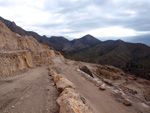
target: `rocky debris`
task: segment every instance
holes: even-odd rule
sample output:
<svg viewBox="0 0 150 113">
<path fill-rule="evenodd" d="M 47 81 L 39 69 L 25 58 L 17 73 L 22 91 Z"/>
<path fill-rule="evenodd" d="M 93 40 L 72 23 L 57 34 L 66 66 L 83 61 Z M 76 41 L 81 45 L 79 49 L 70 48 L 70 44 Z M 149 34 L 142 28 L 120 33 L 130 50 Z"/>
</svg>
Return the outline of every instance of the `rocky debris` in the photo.
<svg viewBox="0 0 150 113">
<path fill-rule="evenodd" d="M 60 95 L 58 99 L 57 100 L 57 105 L 58 105 L 60 109 L 60 113 L 93 113 L 89 108 L 82 100 L 80 94 L 73 90 L 74 89 L 66 88 Z"/>
<path fill-rule="evenodd" d="M 139 93 L 135 90 L 129 88 L 122 85 L 119 85 L 119 89 L 120 87 L 124 92 L 129 93 L 133 95 L 137 94 Z"/>
<path fill-rule="evenodd" d="M 131 106 L 132 104 L 131 100 L 128 99 L 123 96 L 121 91 L 115 91 L 113 95 L 114 95 L 114 96 L 117 100 L 118 101 L 122 103 L 127 106 Z"/>
<path fill-rule="evenodd" d="M 61 92 L 66 88 L 71 88 L 75 89 L 76 88 L 74 84 L 67 79 L 65 78 L 61 78 L 57 81 L 56 85 L 58 89 L 59 92 Z"/>
<path fill-rule="evenodd" d="M 132 102 L 130 100 L 125 98 L 123 101 L 123 104 L 127 106 L 131 106 L 132 104 Z"/>
<path fill-rule="evenodd" d="M 98 88 L 101 90 L 106 90 L 105 84 L 103 84 Z"/>
<path fill-rule="evenodd" d="M 75 85 L 66 78 L 65 79 L 65 75 L 61 74 L 57 74 L 50 66 L 48 69 L 50 71 L 50 75 L 53 77 L 54 83 L 56 83 L 57 88 L 60 93 L 61 93 L 58 98 L 56 102 L 58 107 L 59 107 L 59 113 L 94 113 L 94 112 L 88 105 L 86 101 L 75 89 L 76 89 Z"/>
<path fill-rule="evenodd" d="M 55 75 L 56 77 L 56 73 L 57 74 L 55 70 L 50 67 L 48 67 L 49 73 L 50 71 L 50 77 L 51 75 L 53 79 Z"/>
<path fill-rule="evenodd" d="M 60 78 L 65 78 L 65 75 L 61 74 L 56 74 L 53 78 L 54 83 L 55 85 Z"/>
</svg>

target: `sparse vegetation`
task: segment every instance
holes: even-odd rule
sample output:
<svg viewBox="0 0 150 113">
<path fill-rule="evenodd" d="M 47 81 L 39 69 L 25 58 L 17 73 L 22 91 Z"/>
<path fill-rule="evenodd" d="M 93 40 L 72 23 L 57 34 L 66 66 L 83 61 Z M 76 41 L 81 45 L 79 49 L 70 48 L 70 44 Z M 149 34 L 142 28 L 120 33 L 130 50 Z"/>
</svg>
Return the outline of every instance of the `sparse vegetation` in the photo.
<svg viewBox="0 0 150 113">
<path fill-rule="evenodd" d="M 111 79 L 115 80 L 119 79 L 119 76 L 118 75 L 103 69 L 98 68 L 97 67 L 96 72 L 98 75 L 108 79 Z"/>
</svg>

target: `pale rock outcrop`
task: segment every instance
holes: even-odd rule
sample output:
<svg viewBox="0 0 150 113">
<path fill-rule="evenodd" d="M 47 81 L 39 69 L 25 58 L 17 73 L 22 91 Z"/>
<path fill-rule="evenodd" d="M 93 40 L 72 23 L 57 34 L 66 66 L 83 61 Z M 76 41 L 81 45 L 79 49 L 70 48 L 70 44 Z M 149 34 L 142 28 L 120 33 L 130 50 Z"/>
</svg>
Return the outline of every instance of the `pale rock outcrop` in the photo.
<svg viewBox="0 0 150 113">
<path fill-rule="evenodd" d="M 65 78 L 61 78 L 57 81 L 56 85 L 58 89 L 59 92 L 61 92 L 66 88 L 71 88 L 75 89 L 76 88 L 74 84 L 67 79 Z"/>
<path fill-rule="evenodd" d="M 51 52 L 48 50 L 45 50 L 41 51 L 33 51 L 31 52 L 32 56 L 33 62 L 35 65 L 36 66 L 43 64 L 51 64 L 52 63 Z"/>
<path fill-rule="evenodd" d="M 1 30 L 0 35 L 0 50 L 10 51 L 13 50 L 30 50 L 34 51 L 36 50 L 45 49 L 45 46 L 43 49 L 43 46 L 39 43 L 38 42 L 38 41 L 31 36 L 21 36 L 18 34 L 14 33 L 9 29 L 5 26 L 5 24 L 0 21 L 0 32 Z"/>
<path fill-rule="evenodd" d="M 28 51 L 23 51 L 21 52 L 5 53 L 0 53 L 0 75 L 3 76 L 11 75 L 12 74 L 22 70 L 26 70 L 25 69 L 34 67 L 34 65 L 32 59 L 31 53 Z"/>
<path fill-rule="evenodd" d="M 55 76 L 57 75 L 56 71 L 51 68 L 49 68 L 50 73 L 50 77 L 51 75 L 53 79 L 54 77 Z"/>
<path fill-rule="evenodd" d="M 56 102 L 57 102 L 57 104 L 60 109 L 59 113 L 93 113 L 92 111 L 85 102 L 85 100 L 84 102 L 82 98 L 84 98 L 80 96 L 80 94 L 73 89 L 71 88 L 66 88 L 60 95 Z"/>
<path fill-rule="evenodd" d="M 53 78 L 54 83 L 55 85 L 60 78 L 65 78 L 65 75 L 61 74 L 56 74 Z"/>
<path fill-rule="evenodd" d="M 53 50 L 50 50 L 50 47 L 47 46 L 39 43 L 38 41 L 31 36 L 22 36 L 13 32 L 9 29 L 0 21 L 0 76 L 5 76 L 12 75 L 20 71 L 25 70 L 29 68 L 35 67 L 44 64 L 48 64 L 52 63 L 52 59 L 56 57 L 60 57 L 60 59 L 62 59 L 62 55 Z"/>
</svg>

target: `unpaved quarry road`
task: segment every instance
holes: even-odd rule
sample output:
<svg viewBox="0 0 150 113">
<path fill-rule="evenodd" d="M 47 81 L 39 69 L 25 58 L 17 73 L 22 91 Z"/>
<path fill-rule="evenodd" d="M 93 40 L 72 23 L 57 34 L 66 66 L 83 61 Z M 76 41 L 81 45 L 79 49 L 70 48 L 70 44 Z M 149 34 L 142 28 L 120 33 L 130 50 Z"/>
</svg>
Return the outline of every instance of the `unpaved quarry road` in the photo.
<svg viewBox="0 0 150 113">
<path fill-rule="evenodd" d="M 22 74 L 16 76 L 5 78 L 0 78 L 0 113 L 58 113 L 58 109 L 56 105 L 56 100 L 58 96 L 58 92 L 56 88 L 57 87 L 54 87 L 52 83 L 53 83 L 49 75 L 48 74 L 47 66 L 41 66 L 43 67 L 39 67 L 32 69 L 30 69 L 26 72 Z"/>
<path fill-rule="evenodd" d="M 72 82 L 76 85 L 77 89 L 83 97 L 85 97 L 90 106 L 94 109 L 96 113 L 150 113 L 150 109 L 145 108 L 139 103 L 135 101 L 134 103 L 133 101 L 133 106 L 128 106 L 128 107 L 124 105 L 120 102 L 118 102 L 111 94 L 112 90 L 111 88 L 107 88 L 105 91 L 101 91 L 97 88 L 99 87 L 94 86 L 94 84 L 84 79 L 77 70 L 77 68 L 74 62 L 70 61 L 67 61 L 67 63 L 60 62 L 60 60 L 56 58 L 54 61 L 53 67 L 57 70 L 58 73 L 62 73 Z"/>
</svg>

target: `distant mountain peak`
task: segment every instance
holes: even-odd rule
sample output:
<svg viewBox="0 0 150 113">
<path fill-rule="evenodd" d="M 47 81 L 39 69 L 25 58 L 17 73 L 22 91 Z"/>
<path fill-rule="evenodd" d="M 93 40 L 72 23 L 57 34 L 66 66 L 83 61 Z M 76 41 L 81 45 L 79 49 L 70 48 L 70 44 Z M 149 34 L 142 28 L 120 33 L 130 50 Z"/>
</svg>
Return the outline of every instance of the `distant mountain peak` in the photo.
<svg viewBox="0 0 150 113">
<path fill-rule="evenodd" d="M 52 36 L 51 35 L 50 40 L 57 40 L 61 41 L 59 40 L 67 41 L 69 40 L 62 36 Z"/>
<path fill-rule="evenodd" d="M 91 45 L 89 46 L 94 45 L 100 43 L 101 41 L 93 36 L 89 34 L 86 35 L 79 39 L 78 40 L 84 44 Z"/>
<path fill-rule="evenodd" d="M 119 42 L 125 42 L 123 40 L 119 39 L 115 41 Z"/>
<path fill-rule="evenodd" d="M 81 38 L 88 39 L 97 39 L 95 37 L 89 34 L 86 35 Z"/>
</svg>

